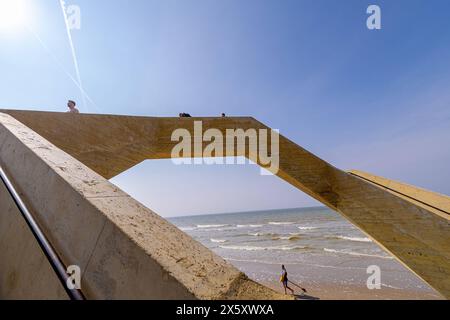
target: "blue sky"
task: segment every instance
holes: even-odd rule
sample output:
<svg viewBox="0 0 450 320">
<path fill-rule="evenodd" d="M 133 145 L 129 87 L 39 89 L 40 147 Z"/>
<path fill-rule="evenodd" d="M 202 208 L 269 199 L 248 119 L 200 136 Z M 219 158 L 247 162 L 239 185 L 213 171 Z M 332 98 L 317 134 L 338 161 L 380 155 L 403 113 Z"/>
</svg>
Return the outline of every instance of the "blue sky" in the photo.
<svg viewBox="0 0 450 320">
<path fill-rule="evenodd" d="M 85 90 L 97 105 L 80 106 L 82 112 L 159 116 L 176 116 L 180 111 L 200 116 L 218 115 L 224 111 L 229 115 L 250 115 L 272 127 L 280 129 L 282 134 L 342 169 L 360 169 L 450 195 L 450 2 L 446 0 L 416 1 L 344 0 L 279 1 L 271 0 L 188 0 L 184 1 L 158 0 L 66 0 L 67 4 L 81 6 L 82 28 L 72 32 Z M 115 183 L 162 216 L 282 208 L 317 205 L 315 201 L 275 177 L 262 177 L 255 166 L 175 166 L 169 161 L 148 161 L 114 179 Z M 58 0 L 28 0 L 28 29 L 21 25 L 8 31 L 0 30 L 0 108 L 64 111 L 68 97 L 81 102 L 80 92 L 60 66 L 75 76 L 70 49 Z M 371 4 L 380 5 L 382 12 L 382 30 L 371 31 L 366 28 L 366 9 Z M 42 46 L 30 30 L 39 36 L 61 65 Z"/>
</svg>

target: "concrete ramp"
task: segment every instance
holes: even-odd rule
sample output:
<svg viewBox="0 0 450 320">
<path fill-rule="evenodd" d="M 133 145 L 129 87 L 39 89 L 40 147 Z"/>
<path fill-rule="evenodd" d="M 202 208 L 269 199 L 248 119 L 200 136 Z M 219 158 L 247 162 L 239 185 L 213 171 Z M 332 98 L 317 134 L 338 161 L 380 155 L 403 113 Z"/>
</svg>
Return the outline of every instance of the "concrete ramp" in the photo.
<svg viewBox="0 0 450 320">
<path fill-rule="evenodd" d="M 194 136 L 194 123 L 201 120 L 204 130 L 215 129 L 225 134 L 227 129 L 271 129 L 252 118 L 161 118 L 71 114 L 5 110 L 0 117 L 0 160 L 23 191 L 63 254 L 69 262 L 79 261 L 84 271 L 84 282 L 90 296 L 96 298 L 189 298 L 213 299 L 218 298 L 249 298 L 280 297 L 271 291 L 248 280 L 231 266 L 167 222 L 138 203 L 106 180 L 148 159 L 169 159 L 176 143 L 170 140 L 174 130 L 183 128 Z M 413 202 L 409 195 L 383 186 L 366 176 L 348 173 L 336 168 L 281 135 L 279 145 L 279 177 L 341 214 L 444 296 L 450 299 L 450 224 L 448 211 L 441 210 L 450 197 L 428 193 L 426 206 L 418 195 Z M 229 154 L 224 150 L 226 156 L 249 156 L 250 144 L 245 140 L 236 153 Z M 127 272 L 123 274 L 121 269 L 125 264 Z"/>
</svg>

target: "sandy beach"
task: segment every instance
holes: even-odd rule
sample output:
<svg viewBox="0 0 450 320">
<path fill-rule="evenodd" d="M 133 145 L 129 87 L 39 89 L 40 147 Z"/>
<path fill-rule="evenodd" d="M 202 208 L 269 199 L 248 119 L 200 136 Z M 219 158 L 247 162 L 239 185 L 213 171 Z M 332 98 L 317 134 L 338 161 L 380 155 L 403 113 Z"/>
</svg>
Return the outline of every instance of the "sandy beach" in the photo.
<svg viewBox="0 0 450 320">
<path fill-rule="evenodd" d="M 351 283 L 347 283 L 341 280 L 341 283 L 337 282 L 323 281 L 317 280 L 317 277 L 309 279 L 304 276 L 300 277 L 296 276 L 300 273 L 312 275 L 315 271 L 299 266 L 286 266 L 291 275 L 290 279 L 306 289 L 307 293 L 303 294 L 301 290 L 293 285 L 289 285 L 295 292 L 299 300 L 440 300 L 444 299 L 435 291 L 426 285 L 419 289 L 406 289 L 395 288 L 384 286 L 379 290 L 369 290 L 363 281 L 359 284 Z M 279 273 L 279 266 L 274 265 L 268 266 L 261 266 L 260 264 L 245 262 L 232 262 L 236 267 L 245 272 L 253 279 L 281 293 L 285 293 L 282 285 L 274 274 Z M 254 272 L 259 268 L 258 275 Z M 338 278 L 342 278 L 342 273 Z"/>
<path fill-rule="evenodd" d="M 279 280 L 282 263 L 287 267 L 290 280 L 299 284 L 309 291 L 305 299 L 342 300 L 352 299 L 375 300 L 382 299 L 386 300 L 443 299 L 438 293 L 370 239 L 336 213 L 326 208 L 310 208 L 266 211 L 262 212 L 228 214 L 206 216 L 184 217 L 171 219 L 176 225 L 239 269 L 252 279 L 278 291 L 284 293 Z M 380 269 L 381 289 L 367 289 L 368 268 L 374 266 Z M 293 287 L 297 293 L 301 293 L 300 289 Z"/>
</svg>

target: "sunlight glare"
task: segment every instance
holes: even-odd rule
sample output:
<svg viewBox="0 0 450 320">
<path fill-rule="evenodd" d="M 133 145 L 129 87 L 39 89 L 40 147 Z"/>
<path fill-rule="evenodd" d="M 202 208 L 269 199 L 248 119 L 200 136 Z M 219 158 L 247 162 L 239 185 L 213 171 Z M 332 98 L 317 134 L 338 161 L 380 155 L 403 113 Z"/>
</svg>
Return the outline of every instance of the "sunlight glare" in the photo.
<svg viewBox="0 0 450 320">
<path fill-rule="evenodd" d="M 28 12 L 28 7 L 26 1 L 22 0 L 0 0 L 0 31 L 10 31 L 22 27 L 26 24 L 28 17 L 27 10 Z"/>
</svg>

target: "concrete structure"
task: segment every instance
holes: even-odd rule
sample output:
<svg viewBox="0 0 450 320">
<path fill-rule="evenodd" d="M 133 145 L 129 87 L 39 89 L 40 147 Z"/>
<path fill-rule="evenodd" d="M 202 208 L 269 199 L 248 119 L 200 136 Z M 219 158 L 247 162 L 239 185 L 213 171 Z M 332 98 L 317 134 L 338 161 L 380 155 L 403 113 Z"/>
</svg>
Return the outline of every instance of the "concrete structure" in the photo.
<svg viewBox="0 0 450 320">
<path fill-rule="evenodd" d="M 0 164 L 11 178 L 37 220 L 66 265 L 79 265 L 82 271 L 82 289 L 88 299 L 284 299 L 285 297 L 248 279 L 244 274 L 175 227 L 146 208 L 102 177 L 10 116 L 0 113 Z M 44 299 L 65 299 L 66 295 L 53 272 L 5 190 L 0 188 L 0 298 L 17 299 L 39 298 Z"/>
<path fill-rule="evenodd" d="M 194 121 L 202 121 L 204 130 L 215 128 L 225 133 L 226 129 L 269 129 L 252 118 L 160 118 L 96 115 L 87 115 L 5 110 L 0 112 L 0 163 L 11 176 L 66 263 L 80 265 L 83 271 L 83 288 L 88 298 L 161 298 L 166 299 L 189 298 L 211 299 L 222 298 L 238 298 L 267 299 L 284 297 L 247 279 L 243 274 L 111 184 L 107 180 L 145 160 L 169 158 L 176 143 L 170 140 L 174 129 L 184 128 L 193 134 Z M 344 216 L 445 297 L 450 299 L 450 246 L 449 197 L 437 194 L 358 172 L 347 173 L 334 167 L 282 136 L 279 144 L 280 168 L 278 176 Z M 32 295 L 15 281 L 10 281 L 4 270 L 19 277 L 30 269 L 21 269 L 12 262 L 6 266 L 0 265 L 0 297 L 27 297 Z M 60 296 L 61 288 L 48 289 L 48 295 Z M 248 140 L 245 151 L 228 156 L 248 156 Z M 44 279 L 32 288 L 42 288 L 48 279 Z M 0 238 L 0 246 L 4 245 L 11 238 Z M 1 206 L 0 216 L 5 212 Z"/>
</svg>

